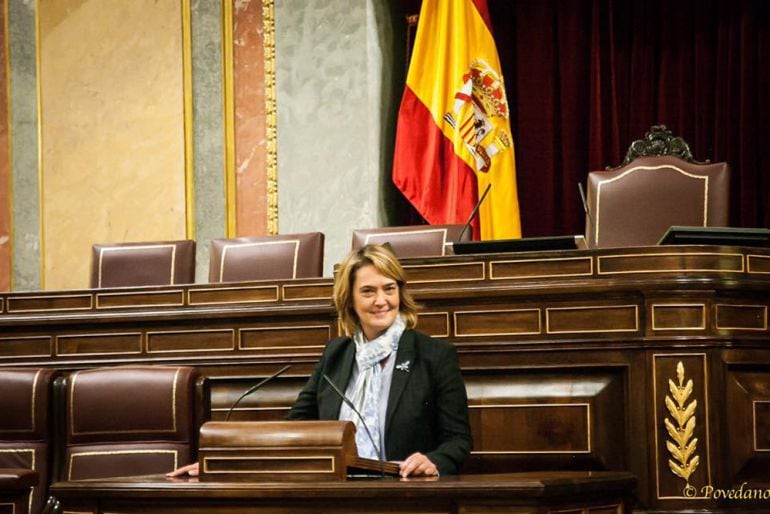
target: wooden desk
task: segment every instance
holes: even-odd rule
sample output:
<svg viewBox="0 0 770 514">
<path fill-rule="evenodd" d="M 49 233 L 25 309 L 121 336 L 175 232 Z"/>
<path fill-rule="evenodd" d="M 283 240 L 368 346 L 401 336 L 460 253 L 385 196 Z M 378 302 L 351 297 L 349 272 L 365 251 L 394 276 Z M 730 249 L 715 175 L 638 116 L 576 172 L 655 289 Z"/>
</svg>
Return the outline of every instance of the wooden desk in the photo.
<svg viewBox="0 0 770 514">
<path fill-rule="evenodd" d="M 317 483 L 199 483 L 194 478 L 171 482 L 162 477 L 143 477 L 132 479 L 54 483 L 50 492 L 60 500 L 64 511 L 96 514 L 119 512 L 126 514 L 151 512 L 161 514 L 216 513 L 267 513 L 274 514 L 399 512 L 404 513 L 494 513 L 540 514 L 560 512 L 566 514 L 618 514 L 631 511 L 628 507 L 635 479 L 627 473 L 603 472 L 552 472 L 490 475 L 454 476 L 438 479 L 384 480 L 374 479 Z"/>
<path fill-rule="evenodd" d="M 770 481 L 770 249 L 708 246 L 680 246 L 468 256 L 404 260 L 412 291 L 422 307 L 419 328 L 456 345 L 469 396 L 474 452 L 465 471 L 486 473 L 541 469 L 628 470 L 639 478 L 638 496 L 642 507 L 659 510 L 717 509 L 714 500 L 686 497 L 684 486 L 729 488 L 745 481 Z M 211 377 L 211 417 L 219 420 L 244 388 L 291 362 L 293 369 L 244 401 L 232 419 L 279 420 L 293 402 L 329 338 L 339 334 L 331 299 L 332 279 L 141 288 L 0 294 L 0 366 L 53 366 L 64 370 L 127 363 L 194 364 Z M 693 454 L 699 461 L 686 480 L 674 473 L 666 420 L 673 424 L 671 383 L 676 386 L 693 382 L 685 407 L 695 401 L 695 425 L 688 441 L 698 440 Z"/>
</svg>

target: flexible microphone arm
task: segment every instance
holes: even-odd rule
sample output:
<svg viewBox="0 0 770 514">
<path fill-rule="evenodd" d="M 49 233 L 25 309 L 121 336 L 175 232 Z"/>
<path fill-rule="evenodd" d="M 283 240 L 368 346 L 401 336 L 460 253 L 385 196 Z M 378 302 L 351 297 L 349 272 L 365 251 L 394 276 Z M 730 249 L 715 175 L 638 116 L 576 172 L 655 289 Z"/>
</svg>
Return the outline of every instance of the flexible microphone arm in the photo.
<svg viewBox="0 0 770 514">
<path fill-rule="evenodd" d="M 229 421 L 229 419 L 236 406 L 240 403 L 241 400 L 261 387 L 269 381 L 284 373 L 286 371 L 291 367 L 291 365 L 287 365 L 282 368 L 272 375 L 260 381 L 260 382 L 246 390 L 233 404 L 228 411 L 224 421 Z"/>
<path fill-rule="evenodd" d="M 333 382 L 325 373 L 323 377 L 326 381 L 347 405 L 350 407 L 360 420 L 362 425 L 364 428 L 367 435 L 374 447 L 377 451 L 380 463 L 380 469 L 382 477 L 385 477 L 384 464 L 384 457 L 383 457 L 381 445 L 375 443 L 374 439 L 368 427 L 361 414 L 351 401 L 345 395 Z"/>
<path fill-rule="evenodd" d="M 482 203 L 486 197 L 490 189 L 492 184 L 489 183 L 481 197 L 475 206 L 467 222 L 464 226 L 457 238 L 457 242 L 461 241 L 461 239 L 465 232 L 471 224 L 474 218 L 475 218 Z"/>
</svg>

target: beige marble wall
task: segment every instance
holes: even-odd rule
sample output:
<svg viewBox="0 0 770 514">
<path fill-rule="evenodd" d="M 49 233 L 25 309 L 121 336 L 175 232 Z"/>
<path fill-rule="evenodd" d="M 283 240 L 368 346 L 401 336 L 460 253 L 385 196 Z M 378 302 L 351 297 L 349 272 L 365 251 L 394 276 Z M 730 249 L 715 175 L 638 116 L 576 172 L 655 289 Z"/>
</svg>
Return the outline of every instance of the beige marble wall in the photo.
<svg viewBox="0 0 770 514">
<path fill-rule="evenodd" d="M 182 0 L 38 0 L 41 174 L 43 289 L 87 287 L 90 247 L 95 242 L 178 239 L 186 237 L 182 10 Z"/>
</svg>

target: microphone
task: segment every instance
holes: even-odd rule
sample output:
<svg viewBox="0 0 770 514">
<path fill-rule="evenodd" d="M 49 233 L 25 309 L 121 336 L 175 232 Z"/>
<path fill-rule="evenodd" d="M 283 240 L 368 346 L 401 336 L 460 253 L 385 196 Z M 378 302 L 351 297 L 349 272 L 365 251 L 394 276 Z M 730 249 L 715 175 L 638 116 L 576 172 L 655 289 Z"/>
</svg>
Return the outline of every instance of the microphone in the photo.
<svg viewBox="0 0 770 514">
<path fill-rule="evenodd" d="M 480 207 L 482 203 L 486 197 L 492 185 L 493 184 L 489 183 L 481 197 L 478 201 L 473 210 L 467 222 L 462 229 L 458 237 L 457 238 L 457 242 L 461 241 L 461 239 L 465 232 L 470 226 L 472 222 L 476 216 Z"/>
<path fill-rule="evenodd" d="M 246 390 L 233 404 L 228 411 L 225 420 L 227 422 L 235 408 L 240 402 L 244 398 L 257 390 L 263 386 L 263 385 L 282 374 L 289 369 L 292 365 L 287 365 L 282 368 L 269 377 L 265 378 L 255 385 Z"/>
<path fill-rule="evenodd" d="M 322 374 L 323 377 L 326 381 L 340 397 L 345 403 L 357 416 L 361 422 L 370 441 L 377 452 L 380 463 L 380 471 L 383 478 L 385 476 L 384 465 L 384 459 L 381 445 L 375 443 L 375 441 L 368 427 L 361 414 L 350 399 L 348 399 L 345 395 L 326 374 Z"/>
<path fill-rule="evenodd" d="M 587 233 L 592 235 L 595 225 L 593 215 L 589 209 L 588 206 L 585 193 L 582 182 L 578 182 L 578 187 L 581 200 L 583 208 L 587 218 L 589 224 Z M 594 240 L 594 245 L 596 242 Z"/>
</svg>

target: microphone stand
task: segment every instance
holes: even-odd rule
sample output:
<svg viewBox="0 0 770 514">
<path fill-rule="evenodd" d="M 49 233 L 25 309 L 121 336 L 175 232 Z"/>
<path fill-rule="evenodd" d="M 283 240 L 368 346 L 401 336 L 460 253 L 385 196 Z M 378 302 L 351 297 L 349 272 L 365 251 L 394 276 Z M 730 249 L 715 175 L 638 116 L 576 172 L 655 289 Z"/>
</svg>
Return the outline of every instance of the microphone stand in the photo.
<svg viewBox="0 0 770 514">
<path fill-rule="evenodd" d="M 271 380 L 282 374 L 289 369 L 292 365 L 287 365 L 282 368 L 272 375 L 262 380 L 258 383 L 245 391 L 233 404 L 228 411 L 225 418 L 225 422 L 229 421 L 229 419 L 236 406 L 240 403 L 241 400 L 261 387 L 266 383 Z"/>
<path fill-rule="evenodd" d="M 461 241 L 462 237 L 467 229 L 469 228 L 473 220 L 476 216 L 481 205 L 488 193 L 490 189 L 492 184 L 489 183 L 481 197 L 475 206 L 467 222 L 464 226 L 457 238 L 457 242 Z"/>
<path fill-rule="evenodd" d="M 323 377 L 326 381 L 341 398 L 351 409 L 357 416 L 365 430 L 368 437 L 373 446 L 377 451 L 380 465 L 381 478 L 385 478 L 384 463 L 384 458 L 381 445 L 375 443 L 374 439 L 368 427 L 361 414 L 355 406 L 333 382 L 325 373 Z"/>
</svg>

